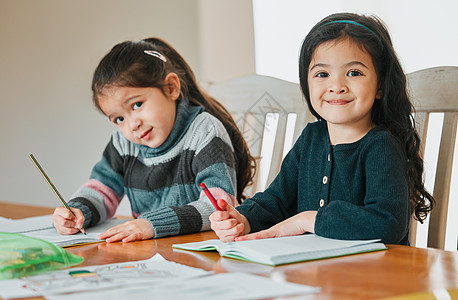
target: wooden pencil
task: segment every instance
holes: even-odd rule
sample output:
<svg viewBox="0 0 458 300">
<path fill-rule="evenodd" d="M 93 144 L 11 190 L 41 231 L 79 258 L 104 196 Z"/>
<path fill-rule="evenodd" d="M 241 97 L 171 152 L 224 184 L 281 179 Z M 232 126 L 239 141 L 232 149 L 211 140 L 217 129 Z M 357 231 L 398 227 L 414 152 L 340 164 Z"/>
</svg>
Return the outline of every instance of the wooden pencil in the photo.
<svg viewBox="0 0 458 300">
<path fill-rule="evenodd" d="M 30 154 L 29 156 L 45 180 L 51 188 L 62 204 L 65 207 L 72 213 L 72 215 L 76 217 L 75 213 L 72 210 L 68 205 L 52 182 L 43 169 L 36 159 L 33 155 L 34 154 Z M 83 227 L 79 229 L 82 233 L 86 235 L 86 233 Z"/>
</svg>

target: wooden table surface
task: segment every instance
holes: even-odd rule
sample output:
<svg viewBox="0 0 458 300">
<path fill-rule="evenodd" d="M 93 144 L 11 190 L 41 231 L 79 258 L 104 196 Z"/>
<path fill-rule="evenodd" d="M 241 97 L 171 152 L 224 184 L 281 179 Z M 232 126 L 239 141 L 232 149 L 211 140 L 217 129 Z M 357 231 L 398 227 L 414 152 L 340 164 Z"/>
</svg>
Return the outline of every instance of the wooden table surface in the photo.
<svg viewBox="0 0 458 300">
<path fill-rule="evenodd" d="M 196 252 L 171 249 L 173 244 L 190 242 L 216 238 L 215 234 L 210 231 L 200 233 L 128 243 L 115 243 L 111 244 L 101 243 L 65 248 L 70 252 L 84 257 L 84 262 L 77 266 L 86 266 L 148 259 L 158 253 L 168 260 L 187 265 L 217 272 L 243 272 L 256 274 L 274 279 L 320 287 L 321 292 L 306 299 L 375 299 L 407 295 L 407 299 L 433 299 L 431 292 L 445 289 L 458 298 L 458 253 L 429 248 L 427 249 L 395 245 L 387 245 L 388 250 L 342 257 L 291 264 L 275 267 L 235 260 L 221 257 L 215 252 Z M 49 208 L 36 208 L 4 203 L 0 202 L 0 216 L 14 218 L 19 218 L 52 213 L 53 209 Z M 415 298 L 411 293 L 422 293 Z"/>
</svg>

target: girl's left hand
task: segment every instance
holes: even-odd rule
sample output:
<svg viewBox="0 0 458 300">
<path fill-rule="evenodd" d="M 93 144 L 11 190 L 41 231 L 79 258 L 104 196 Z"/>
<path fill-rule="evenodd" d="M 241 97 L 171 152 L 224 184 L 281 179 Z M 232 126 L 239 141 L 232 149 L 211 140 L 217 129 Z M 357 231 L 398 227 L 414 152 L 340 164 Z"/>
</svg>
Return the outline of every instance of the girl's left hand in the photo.
<svg viewBox="0 0 458 300">
<path fill-rule="evenodd" d="M 317 211 L 306 211 L 300 213 L 281 222 L 273 226 L 268 229 L 253 233 L 241 236 L 235 238 L 235 241 L 251 240 L 256 239 L 271 238 L 287 236 L 300 235 L 309 232 L 314 233 L 314 227 Z"/>
<path fill-rule="evenodd" d="M 137 220 L 128 221 L 113 227 L 100 234 L 98 237 L 100 239 L 105 239 L 107 243 L 110 243 L 119 241 L 126 242 L 130 242 L 140 240 L 145 240 L 154 237 L 154 230 L 150 222 L 144 219 L 135 219 Z"/>
</svg>

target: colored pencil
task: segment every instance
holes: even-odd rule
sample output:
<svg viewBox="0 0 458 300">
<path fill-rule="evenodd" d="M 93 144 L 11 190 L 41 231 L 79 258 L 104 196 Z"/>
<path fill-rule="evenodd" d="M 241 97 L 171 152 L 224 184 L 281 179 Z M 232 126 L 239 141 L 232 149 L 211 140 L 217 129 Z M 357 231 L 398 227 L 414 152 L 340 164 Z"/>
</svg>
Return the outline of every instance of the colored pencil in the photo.
<svg viewBox="0 0 458 300">
<path fill-rule="evenodd" d="M 200 186 L 203 190 L 207 197 L 208 197 L 215 208 L 216 210 L 221 211 L 223 210 L 218 206 L 218 205 L 216 200 L 206 186 L 203 182 L 200 185 Z"/>
<path fill-rule="evenodd" d="M 34 154 L 30 154 L 29 156 L 43 177 L 48 184 L 51 188 L 62 204 L 65 207 L 72 213 L 72 215 L 76 217 L 75 213 L 72 210 L 68 205 L 52 182 L 43 169 L 36 159 L 33 155 Z M 82 233 L 86 235 L 84 228 L 80 228 L 82 229 L 79 229 Z"/>
</svg>

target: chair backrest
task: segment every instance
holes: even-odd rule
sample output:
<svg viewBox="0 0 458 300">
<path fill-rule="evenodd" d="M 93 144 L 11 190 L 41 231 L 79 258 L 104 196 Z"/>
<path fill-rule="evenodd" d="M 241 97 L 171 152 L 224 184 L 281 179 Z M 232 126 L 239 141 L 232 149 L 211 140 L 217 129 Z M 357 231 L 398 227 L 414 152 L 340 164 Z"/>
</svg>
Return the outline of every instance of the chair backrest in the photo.
<svg viewBox="0 0 458 300">
<path fill-rule="evenodd" d="M 434 183 L 433 195 L 436 200 L 436 206 L 432 211 L 430 215 L 427 246 L 431 247 L 444 249 L 447 226 L 447 219 L 450 199 L 451 197 L 450 192 L 454 150 L 455 146 L 457 129 L 458 103 L 458 67 L 435 67 L 417 71 L 407 74 L 407 78 L 410 95 L 416 109 L 415 118 L 418 133 L 421 139 L 421 143 L 422 153 L 424 153 L 429 121 L 430 113 L 440 112 L 444 114 L 443 124 Z M 412 221 L 410 239 L 412 245 L 415 245 L 415 241 L 417 228 L 417 222 Z M 456 200 L 457 195 L 452 195 Z"/>
<path fill-rule="evenodd" d="M 226 82 L 209 85 L 207 89 L 210 95 L 214 97 L 224 105 L 233 116 L 247 143 L 251 153 L 257 160 L 257 169 L 253 185 L 245 191 L 248 196 L 262 190 L 270 184 L 278 172 L 284 155 L 285 136 L 287 136 L 287 130 L 292 133 L 292 144 L 297 138 L 307 123 L 315 119 L 309 112 L 301 93 L 299 84 L 286 81 L 276 78 L 260 75 L 249 75 Z M 261 182 L 260 175 L 263 165 L 268 170 L 265 184 Z M 287 128 L 288 118 L 290 114 L 296 114 L 296 119 L 293 126 Z M 265 150 L 261 148 L 269 145 L 273 147 L 266 152 L 272 152 L 271 157 L 261 157 Z M 265 139 L 267 135 L 272 137 L 271 143 Z"/>
</svg>

